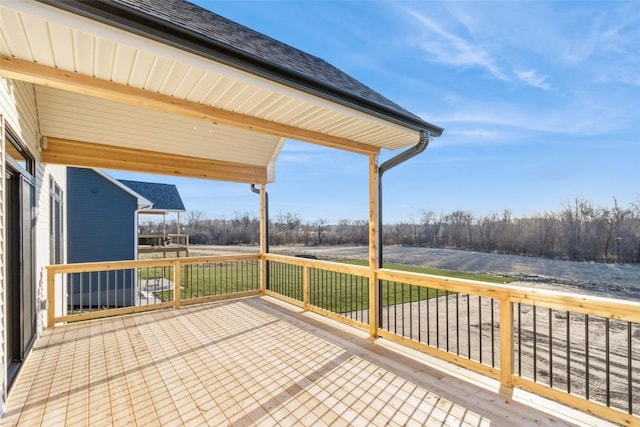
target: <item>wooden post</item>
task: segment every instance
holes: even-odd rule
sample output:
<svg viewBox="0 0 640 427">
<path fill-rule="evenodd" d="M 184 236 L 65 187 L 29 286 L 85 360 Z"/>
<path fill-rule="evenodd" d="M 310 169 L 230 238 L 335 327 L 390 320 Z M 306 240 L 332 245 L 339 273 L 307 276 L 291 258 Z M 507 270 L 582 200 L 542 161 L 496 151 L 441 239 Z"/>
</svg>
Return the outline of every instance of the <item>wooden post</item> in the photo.
<svg viewBox="0 0 640 427">
<path fill-rule="evenodd" d="M 173 268 L 174 292 L 174 308 L 180 308 L 181 302 L 180 278 L 181 274 L 181 265 L 180 261 L 176 260 L 176 261 L 172 262 Z"/>
<path fill-rule="evenodd" d="M 500 374 L 501 388 L 511 389 L 513 386 L 513 305 L 508 292 L 503 292 L 500 296 L 500 329 L 499 333 L 500 345 Z"/>
<path fill-rule="evenodd" d="M 263 184 L 260 185 L 260 252 L 261 256 L 260 267 L 260 291 L 263 296 L 266 292 L 268 277 L 267 265 L 268 261 L 263 257 L 267 252 L 267 227 L 268 227 L 266 191 L 266 186 Z"/>
<path fill-rule="evenodd" d="M 50 328 L 54 327 L 55 323 L 55 309 L 56 311 L 55 302 L 56 302 L 55 295 L 55 273 L 51 269 L 47 269 L 47 300 L 48 304 L 47 309 L 47 327 Z"/>
<path fill-rule="evenodd" d="M 376 275 L 376 271 L 378 266 L 378 233 L 381 231 L 377 229 L 378 217 L 379 192 L 378 185 L 379 176 L 378 163 L 378 156 L 370 153 L 369 158 L 369 257 L 368 259 L 369 265 L 369 333 L 371 338 L 377 337 L 378 319 L 379 295 Z"/>
<path fill-rule="evenodd" d="M 304 310 L 308 310 L 308 306 L 310 301 L 310 274 L 311 268 L 308 266 L 303 266 L 303 306 Z"/>
</svg>

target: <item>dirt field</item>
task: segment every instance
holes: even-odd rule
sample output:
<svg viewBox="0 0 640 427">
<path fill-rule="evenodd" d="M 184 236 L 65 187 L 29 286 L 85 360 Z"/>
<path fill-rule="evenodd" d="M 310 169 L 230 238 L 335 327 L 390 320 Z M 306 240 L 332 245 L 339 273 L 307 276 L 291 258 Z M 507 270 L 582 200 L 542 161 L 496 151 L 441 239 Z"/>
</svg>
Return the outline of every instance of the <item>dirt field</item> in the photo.
<svg viewBox="0 0 640 427">
<path fill-rule="evenodd" d="M 640 265 L 591 263 L 508 255 L 494 254 L 454 250 L 389 246 L 384 249 L 384 262 L 390 262 L 408 264 L 459 271 L 495 274 L 516 278 L 520 281 L 519 285 L 531 286 L 593 294 L 601 296 L 640 300 Z M 368 247 L 273 247 L 270 252 L 291 255 L 308 254 L 322 259 L 367 259 Z M 204 255 L 257 252 L 257 247 L 235 246 L 195 246 L 190 249 L 191 255 Z"/>
</svg>

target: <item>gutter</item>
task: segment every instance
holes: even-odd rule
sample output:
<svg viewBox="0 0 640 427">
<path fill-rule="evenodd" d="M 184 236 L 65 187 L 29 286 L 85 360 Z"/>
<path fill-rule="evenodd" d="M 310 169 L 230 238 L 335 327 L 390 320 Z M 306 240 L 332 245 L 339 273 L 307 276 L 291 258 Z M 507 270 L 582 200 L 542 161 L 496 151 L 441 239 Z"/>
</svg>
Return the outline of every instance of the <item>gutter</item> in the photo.
<svg viewBox="0 0 640 427">
<path fill-rule="evenodd" d="M 427 130 L 421 130 L 419 142 L 414 146 L 389 159 L 378 167 L 378 213 L 375 228 L 379 231 L 375 234 L 377 239 L 376 244 L 378 251 L 376 270 L 382 268 L 383 262 L 383 225 L 382 216 L 383 212 L 382 193 L 382 177 L 385 172 L 414 157 L 423 152 L 427 147 L 431 138 L 431 133 Z M 378 326 L 382 326 L 383 310 L 383 305 L 378 303 Z M 377 280 L 376 286 L 378 294 L 382 296 L 382 281 Z"/>
<path fill-rule="evenodd" d="M 378 168 L 378 211 L 376 229 L 378 230 L 377 237 L 378 241 L 376 242 L 378 250 L 377 264 L 376 268 L 382 268 L 383 260 L 383 228 L 382 215 L 383 211 L 382 194 L 382 182 L 383 174 L 394 167 L 399 165 L 423 152 L 427 147 L 431 138 L 431 132 L 428 130 L 421 130 L 419 142 L 414 146 L 402 152 L 381 164 Z"/>
<path fill-rule="evenodd" d="M 355 95 L 345 90 L 318 79 L 230 45 L 156 16 L 151 15 L 141 10 L 116 2 L 69 0 L 65 1 L 51 0 L 36 0 L 41 3 L 121 29 L 229 66 L 233 67 L 347 107 L 417 131 L 427 129 L 435 136 L 439 136 L 444 130 L 409 113 L 405 114 L 366 98 Z"/>
</svg>

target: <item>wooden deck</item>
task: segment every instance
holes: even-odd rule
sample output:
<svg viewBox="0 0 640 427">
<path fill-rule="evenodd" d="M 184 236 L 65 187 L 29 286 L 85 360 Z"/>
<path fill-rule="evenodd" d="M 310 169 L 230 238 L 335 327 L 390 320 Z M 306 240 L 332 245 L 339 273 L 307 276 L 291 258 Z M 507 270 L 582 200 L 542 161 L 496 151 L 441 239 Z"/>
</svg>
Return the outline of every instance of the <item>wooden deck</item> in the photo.
<svg viewBox="0 0 640 427">
<path fill-rule="evenodd" d="M 497 382 L 383 340 L 372 341 L 363 332 L 283 304 L 267 297 L 256 297 L 77 323 L 46 330 L 33 349 L 10 394 L 2 425 L 92 425 L 234 425 L 303 425 L 307 426 L 344 425 L 553 426 L 561 425 L 606 426 L 611 424 L 558 404 L 520 393 L 509 396 L 498 393 Z"/>
</svg>

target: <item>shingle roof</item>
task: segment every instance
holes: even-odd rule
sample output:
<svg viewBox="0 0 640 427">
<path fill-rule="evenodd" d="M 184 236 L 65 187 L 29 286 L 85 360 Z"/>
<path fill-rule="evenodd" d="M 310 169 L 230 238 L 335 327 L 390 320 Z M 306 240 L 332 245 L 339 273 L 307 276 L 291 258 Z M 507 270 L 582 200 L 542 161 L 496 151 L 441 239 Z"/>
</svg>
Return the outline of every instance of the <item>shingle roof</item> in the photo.
<svg viewBox="0 0 640 427">
<path fill-rule="evenodd" d="M 110 2 L 90 2 L 78 1 L 52 2 L 48 0 L 40 0 L 62 8 L 72 9 L 76 12 L 90 16 L 164 42 L 188 49 L 202 55 L 214 57 L 218 60 L 315 94 L 420 130 L 430 130 L 433 136 L 440 136 L 442 129 L 423 120 L 322 59 L 288 45 L 223 17 L 201 7 L 182 0 L 114 0 Z"/>
<path fill-rule="evenodd" d="M 185 207 L 176 186 L 172 184 L 153 183 L 127 180 L 117 180 L 121 183 L 146 199 L 147 199 L 153 203 L 152 211 L 186 211 Z"/>
<path fill-rule="evenodd" d="M 120 3 L 128 5 L 148 14 L 179 25 L 186 29 L 195 31 L 209 38 L 223 42 L 231 47 L 299 72 L 323 82 L 397 110 L 405 114 L 414 115 L 322 59 L 307 53 L 193 4 L 180 0 L 164 0 L 160 3 L 156 0 L 116 0 Z"/>
</svg>

